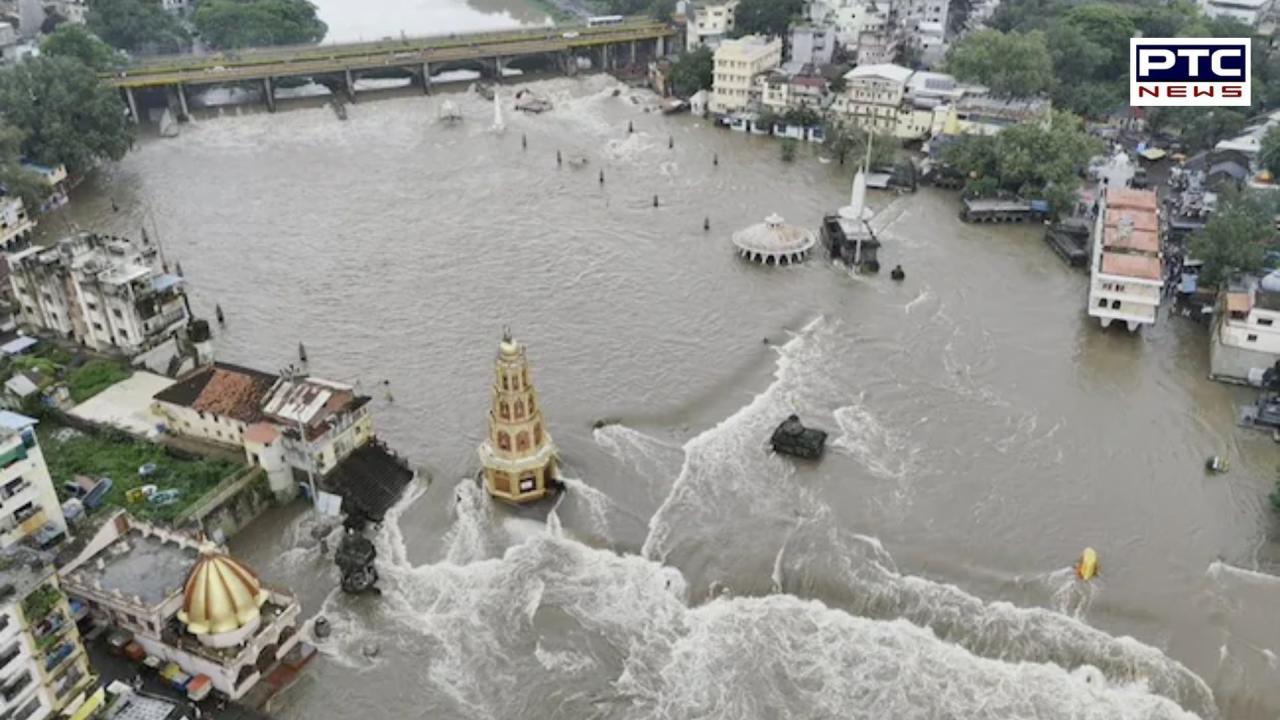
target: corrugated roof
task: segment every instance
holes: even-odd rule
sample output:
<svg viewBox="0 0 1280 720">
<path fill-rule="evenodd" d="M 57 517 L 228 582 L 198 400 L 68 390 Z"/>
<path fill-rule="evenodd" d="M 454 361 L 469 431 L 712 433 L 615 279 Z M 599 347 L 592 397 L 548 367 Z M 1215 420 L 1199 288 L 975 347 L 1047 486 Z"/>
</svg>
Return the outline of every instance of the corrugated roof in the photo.
<svg viewBox="0 0 1280 720">
<path fill-rule="evenodd" d="M 414 472 L 406 463 L 380 443 L 373 441 L 355 450 L 335 466 L 321 481 L 322 488 L 343 496 L 343 507 L 350 513 L 353 508 L 372 520 L 381 520 L 389 509 L 394 506 L 414 476 Z"/>
<path fill-rule="evenodd" d="M 28 337 L 20 337 L 16 339 L 0 346 L 0 353 L 7 355 L 16 355 L 36 345 L 38 341 L 36 338 Z"/>
</svg>

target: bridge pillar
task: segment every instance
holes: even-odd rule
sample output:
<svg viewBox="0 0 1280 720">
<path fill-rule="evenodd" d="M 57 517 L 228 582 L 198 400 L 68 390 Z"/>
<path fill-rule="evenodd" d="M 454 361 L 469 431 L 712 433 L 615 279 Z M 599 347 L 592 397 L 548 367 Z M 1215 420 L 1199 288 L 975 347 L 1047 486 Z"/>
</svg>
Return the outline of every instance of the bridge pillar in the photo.
<svg viewBox="0 0 1280 720">
<path fill-rule="evenodd" d="M 422 77 L 422 83 L 424 94 L 431 95 L 431 74 L 429 64 L 428 62 L 423 62 L 421 67 Z"/>
<path fill-rule="evenodd" d="M 629 61 L 632 66 L 636 65 L 637 59 L 637 42 L 633 39 L 629 44 Z"/>
<path fill-rule="evenodd" d="M 607 70 L 611 69 L 610 45 L 606 44 L 601 46 L 602 61 L 601 65 L 603 70 L 607 71 Z"/>
<path fill-rule="evenodd" d="M 181 82 L 176 85 L 176 91 L 182 115 L 181 120 L 187 120 L 190 116 L 188 101 L 186 96 L 185 87 Z"/>
<path fill-rule="evenodd" d="M 263 78 L 264 96 L 269 112 L 276 112 L 276 101 L 275 103 L 273 84 L 271 79 L 269 76 Z"/>
<path fill-rule="evenodd" d="M 356 101 L 356 93 L 355 93 L 353 76 L 351 71 L 348 67 L 344 72 L 347 93 L 349 101 L 353 103 Z"/>
<path fill-rule="evenodd" d="M 495 83 L 501 83 L 505 77 L 506 61 L 500 56 L 495 58 Z"/>
<path fill-rule="evenodd" d="M 126 86 L 123 90 L 128 107 L 130 112 L 130 116 L 134 124 L 139 124 L 140 122 L 136 100 L 132 88 Z"/>
<path fill-rule="evenodd" d="M 665 36 L 658 36 L 655 41 L 655 45 L 656 57 L 659 58 L 665 57 L 666 53 L 665 42 Z"/>
</svg>

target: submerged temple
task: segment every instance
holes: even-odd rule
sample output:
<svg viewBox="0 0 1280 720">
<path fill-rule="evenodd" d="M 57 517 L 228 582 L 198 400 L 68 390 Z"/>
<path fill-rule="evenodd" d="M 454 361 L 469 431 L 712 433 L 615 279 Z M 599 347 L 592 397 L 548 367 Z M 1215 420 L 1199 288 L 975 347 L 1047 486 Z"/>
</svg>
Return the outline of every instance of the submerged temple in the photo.
<svg viewBox="0 0 1280 720">
<path fill-rule="evenodd" d="M 559 452 L 544 426 L 536 391 L 532 383 L 524 346 L 512 339 L 508 330 L 504 335 L 495 364 L 495 376 L 492 388 L 488 436 L 478 449 L 486 489 L 491 495 L 502 500 L 519 503 L 532 502 L 545 497 L 554 485 Z"/>
</svg>

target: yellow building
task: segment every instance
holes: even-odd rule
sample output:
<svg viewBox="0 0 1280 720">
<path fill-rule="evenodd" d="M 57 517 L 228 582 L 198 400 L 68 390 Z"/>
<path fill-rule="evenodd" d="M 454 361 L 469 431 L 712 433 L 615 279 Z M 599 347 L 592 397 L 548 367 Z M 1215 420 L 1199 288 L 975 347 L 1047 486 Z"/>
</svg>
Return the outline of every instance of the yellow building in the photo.
<svg viewBox="0 0 1280 720">
<path fill-rule="evenodd" d="M 721 42 L 714 55 L 713 93 L 710 108 L 713 113 L 726 114 L 745 109 L 755 94 L 755 76 L 779 66 L 782 61 L 782 42 L 778 39 L 767 40 L 758 34 Z"/>
<path fill-rule="evenodd" d="M 519 503 L 536 501 L 546 496 L 554 485 L 558 455 L 557 448 L 545 428 L 536 390 L 532 382 L 524 346 L 513 339 L 508 331 L 504 335 L 495 364 L 495 378 L 492 386 L 488 436 L 478 449 L 486 488 L 491 495 L 503 500 Z"/>
</svg>

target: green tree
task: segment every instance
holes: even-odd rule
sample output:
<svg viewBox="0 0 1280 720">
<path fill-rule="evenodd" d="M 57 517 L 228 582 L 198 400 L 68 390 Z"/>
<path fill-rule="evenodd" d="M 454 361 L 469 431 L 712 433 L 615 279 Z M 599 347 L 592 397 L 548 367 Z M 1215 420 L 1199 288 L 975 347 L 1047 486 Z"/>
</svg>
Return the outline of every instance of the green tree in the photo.
<svg viewBox="0 0 1280 720">
<path fill-rule="evenodd" d="M 703 89 L 712 88 L 714 71 L 714 62 L 712 49 L 705 47 L 700 47 L 693 51 L 682 53 L 673 64 L 671 74 L 671 80 L 675 94 L 681 97 L 688 97 Z"/>
<path fill-rule="evenodd" d="M 62 24 L 41 43 L 41 52 L 46 55 L 73 58 L 98 71 L 108 70 L 117 65 L 119 58 L 111 47 L 80 25 Z"/>
<path fill-rule="evenodd" d="M 1270 172 L 1274 178 L 1280 178 L 1280 124 L 1269 129 L 1262 139 L 1259 154 L 1259 158 L 1264 168 Z"/>
<path fill-rule="evenodd" d="M 0 72 L 0 107 L 4 108 L 4 118 L 22 134 L 22 154 L 36 162 L 49 165 L 65 164 L 70 172 L 82 172 L 103 159 L 119 159 L 126 153 L 133 141 L 120 99 L 114 91 L 102 85 L 93 70 L 71 58 L 41 56 Z"/>
<path fill-rule="evenodd" d="M 793 18 L 802 15 L 804 7 L 804 0 L 741 0 L 735 14 L 735 35 L 761 34 L 767 36 L 785 36 Z"/>
<path fill-rule="evenodd" d="M 1054 78 L 1052 59 L 1044 32 L 1034 31 L 1027 33 L 1003 33 L 993 30 L 983 30 L 970 34 L 957 41 L 948 55 L 947 67 L 960 80 L 976 82 L 988 86 L 994 95 L 1022 97 L 1034 95 L 1050 89 Z"/>
<path fill-rule="evenodd" d="M 867 143 L 872 142 L 871 166 L 876 167 L 892 162 L 894 157 L 893 139 L 874 139 L 868 132 L 829 116 L 824 123 L 824 146 L 826 153 L 836 158 L 842 166 L 852 157 L 860 167 L 866 155 Z"/>
<path fill-rule="evenodd" d="M 1097 46 L 1105 52 L 1105 59 L 1098 69 L 1107 78 L 1121 78 L 1127 72 L 1129 53 L 1129 39 L 1135 36 L 1137 28 L 1130 8 L 1122 5 L 1094 3 L 1072 8 L 1066 15 L 1067 23 L 1077 28 Z"/>
<path fill-rule="evenodd" d="M 784 138 L 780 144 L 781 159 L 785 162 L 793 162 L 796 156 L 798 143 L 794 138 Z"/>
<path fill-rule="evenodd" d="M 152 53 L 177 52 L 188 45 L 190 36 L 174 16 L 162 7 L 159 0 L 91 0 L 86 17 L 86 23 L 90 31 L 113 47 L 137 53 Z"/>
<path fill-rule="evenodd" d="M 1234 272 L 1253 272 L 1262 269 L 1267 244 L 1273 240 L 1275 232 L 1276 201 L 1267 194 L 1255 191 L 1230 192 L 1220 197 L 1219 208 L 1210 218 L 1205 227 L 1192 236 L 1189 247 L 1190 255 L 1204 262 L 1200 276 L 1202 285 L 1216 287 Z"/>
<path fill-rule="evenodd" d="M 202 0 L 194 13 L 193 22 L 204 41 L 217 48 L 236 48 L 313 43 L 321 42 L 327 32 L 327 25 L 316 16 L 316 6 L 307 0 Z"/>
<path fill-rule="evenodd" d="M 48 195 L 49 188 L 40 176 L 23 168 L 21 164 L 22 148 L 25 133 L 8 123 L 0 116 L 0 185 L 6 194 L 21 198 L 28 209 L 33 212 Z"/>
</svg>

